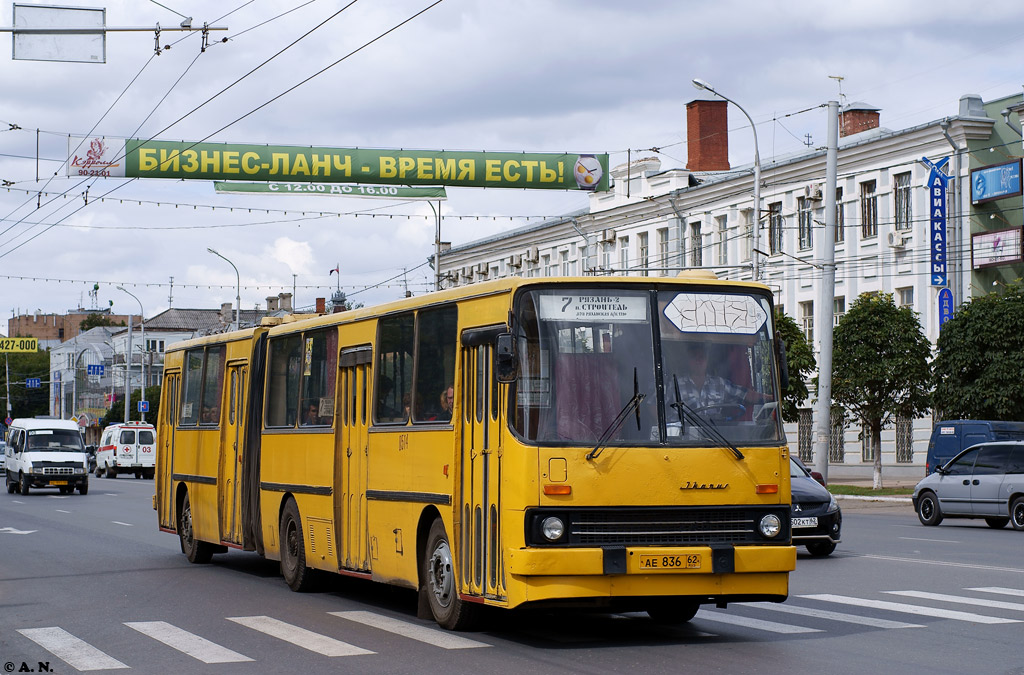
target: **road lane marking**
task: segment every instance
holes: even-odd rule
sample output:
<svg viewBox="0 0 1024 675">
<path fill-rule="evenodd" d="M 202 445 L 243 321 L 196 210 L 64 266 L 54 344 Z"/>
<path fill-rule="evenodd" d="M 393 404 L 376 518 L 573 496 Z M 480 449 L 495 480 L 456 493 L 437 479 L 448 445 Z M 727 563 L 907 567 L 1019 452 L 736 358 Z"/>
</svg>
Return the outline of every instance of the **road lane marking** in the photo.
<svg viewBox="0 0 1024 675">
<path fill-rule="evenodd" d="M 739 615 L 702 610 L 697 613 L 696 618 L 744 627 L 784 634 L 795 634 L 819 632 L 824 632 L 819 629 L 791 625 L 751 618 Z"/>
<path fill-rule="evenodd" d="M 71 512 L 71 511 L 60 509 L 56 509 L 56 512 L 64 513 L 66 514 L 70 514 Z"/>
<path fill-rule="evenodd" d="M 418 625 L 405 621 L 365 611 L 336 611 L 328 614 L 409 638 L 445 649 L 460 649 L 488 647 L 492 645 L 462 637 L 434 628 Z"/>
<path fill-rule="evenodd" d="M 129 668 L 128 666 L 101 651 L 60 628 L 56 627 L 21 629 L 17 631 L 78 670 L 87 671 Z"/>
<path fill-rule="evenodd" d="M 831 611 L 792 605 L 762 602 L 757 602 L 746 605 L 768 610 L 836 621 L 889 629 L 908 628 L 921 628 L 926 626 L 920 624 L 906 623 L 877 618 L 854 615 Z"/>
<path fill-rule="evenodd" d="M 1024 604 L 1019 603 L 998 601 L 935 593 L 918 591 L 883 591 L 889 594 L 926 599 L 984 607 L 996 609 L 1003 609 L 1015 611 L 1024 611 Z"/>
<path fill-rule="evenodd" d="M 905 562 L 930 565 L 934 565 L 951 567 L 992 571 L 1024 573 L 1024 568 L 1016 567 L 1000 567 L 945 561 L 918 559 L 868 554 L 860 556 L 864 558 L 897 562 Z"/>
<path fill-rule="evenodd" d="M 125 622 L 125 625 L 164 644 L 205 663 L 217 663 L 246 662 L 254 660 L 199 636 L 162 621 L 151 621 L 149 622 Z"/>
<path fill-rule="evenodd" d="M 21 535 L 34 533 L 38 531 L 34 530 L 28 531 L 23 531 L 10 527 L 4 527 L 0 529 L 0 533 L 17 534 Z"/>
<path fill-rule="evenodd" d="M 966 612 L 925 607 L 910 604 L 873 600 L 830 594 L 814 594 L 797 596 L 802 598 L 891 611 L 938 618 L 942 618 L 988 624 L 1018 623 L 1018 620 L 995 617 Z"/>
<path fill-rule="evenodd" d="M 228 620 L 290 643 L 308 650 L 330 657 L 339 656 L 366 655 L 376 653 L 352 645 L 267 616 L 250 616 L 248 617 L 228 617 Z"/>
<path fill-rule="evenodd" d="M 917 541 L 931 542 L 938 543 L 944 543 L 959 544 L 963 542 L 955 540 L 932 539 L 930 538 L 908 537 L 897 537 L 902 540 Z"/>
<path fill-rule="evenodd" d="M 132 524 L 119 521 L 110 521 L 114 524 L 122 525 L 123 526 L 131 527 L 134 525 Z"/>
<path fill-rule="evenodd" d="M 999 587 L 979 587 L 977 588 L 969 588 L 965 590 L 968 590 L 989 593 L 1024 597 L 1024 590 Z"/>
</svg>

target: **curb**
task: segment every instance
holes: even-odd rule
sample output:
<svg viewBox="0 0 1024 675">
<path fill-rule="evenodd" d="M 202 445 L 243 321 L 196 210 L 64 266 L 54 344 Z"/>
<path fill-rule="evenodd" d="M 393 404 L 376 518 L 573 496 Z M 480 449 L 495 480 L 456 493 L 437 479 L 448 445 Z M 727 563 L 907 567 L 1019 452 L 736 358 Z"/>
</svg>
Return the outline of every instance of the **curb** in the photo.
<svg viewBox="0 0 1024 675">
<path fill-rule="evenodd" d="M 838 500 L 871 501 L 877 501 L 901 503 L 912 504 L 912 497 L 880 496 L 842 495 L 832 495 Z"/>
</svg>

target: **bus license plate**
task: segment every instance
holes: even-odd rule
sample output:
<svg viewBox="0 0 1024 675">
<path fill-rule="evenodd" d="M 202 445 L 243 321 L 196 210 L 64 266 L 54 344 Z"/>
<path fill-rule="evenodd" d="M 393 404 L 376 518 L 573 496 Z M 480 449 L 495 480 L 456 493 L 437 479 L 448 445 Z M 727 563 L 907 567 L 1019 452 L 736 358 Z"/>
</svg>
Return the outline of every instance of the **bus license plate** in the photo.
<svg viewBox="0 0 1024 675">
<path fill-rule="evenodd" d="M 791 527 L 794 528 L 817 527 L 818 521 L 817 517 L 801 517 L 797 518 L 792 518 Z"/>
<path fill-rule="evenodd" d="M 680 569 L 701 569 L 701 556 L 697 554 L 675 555 L 641 554 L 639 557 L 639 569 L 642 571 L 672 571 Z"/>
<path fill-rule="evenodd" d="M 50 485 L 59 486 L 65 486 L 69 483 L 68 482 L 63 480 L 58 480 L 54 481 L 50 481 L 49 483 Z"/>
</svg>

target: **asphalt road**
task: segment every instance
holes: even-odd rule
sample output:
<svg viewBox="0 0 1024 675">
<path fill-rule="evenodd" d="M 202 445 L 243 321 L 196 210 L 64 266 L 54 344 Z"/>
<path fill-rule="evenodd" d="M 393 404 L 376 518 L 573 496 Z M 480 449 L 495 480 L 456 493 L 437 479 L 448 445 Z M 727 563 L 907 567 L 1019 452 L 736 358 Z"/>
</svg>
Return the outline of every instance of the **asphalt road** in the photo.
<svg viewBox="0 0 1024 675">
<path fill-rule="evenodd" d="M 287 590 L 275 564 L 235 550 L 203 566 L 188 565 L 174 536 L 158 532 L 150 500 L 154 482 L 122 477 L 115 480 L 93 478 L 89 495 L 58 496 L 55 491 L 34 491 L 27 496 L 0 494 L 0 662 L 8 673 L 45 664 L 56 673 L 131 669 L 143 673 L 196 673 L 347 672 L 370 673 L 702 673 L 1024 673 L 1024 561 L 1024 532 L 990 530 L 982 521 L 946 521 L 936 529 L 921 526 L 907 503 L 867 503 L 844 500 L 844 539 L 832 557 L 816 560 L 801 549 L 788 601 L 780 605 L 732 605 L 726 610 L 705 607 L 689 625 L 664 628 L 641 615 L 496 613 L 481 632 L 452 634 L 415 617 L 415 596 L 411 592 L 338 577 L 328 579 L 316 593 L 297 594 Z"/>
</svg>

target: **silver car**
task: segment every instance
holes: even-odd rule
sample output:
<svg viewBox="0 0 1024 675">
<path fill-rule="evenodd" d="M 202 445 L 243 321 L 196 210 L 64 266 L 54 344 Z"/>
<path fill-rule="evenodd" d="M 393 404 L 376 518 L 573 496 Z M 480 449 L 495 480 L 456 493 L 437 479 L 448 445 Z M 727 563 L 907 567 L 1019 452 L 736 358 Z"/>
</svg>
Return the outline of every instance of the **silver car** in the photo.
<svg viewBox="0 0 1024 675">
<path fill-rule="evenodd" d="M 923 525 L 937 525 L 946 517 L 983 518 L 989 526 L 998 529 L 1010 522 L 1015 530 L 1024 530 L 1024 441 L 998 441 L 978 444 L 963 451 L 916 485 L 912 498 L 915 510 Z"/>
</svg>

